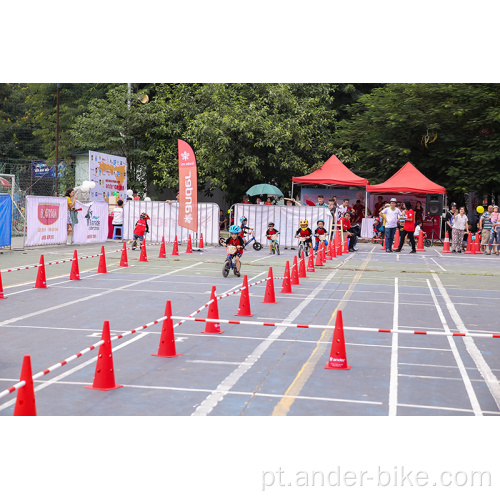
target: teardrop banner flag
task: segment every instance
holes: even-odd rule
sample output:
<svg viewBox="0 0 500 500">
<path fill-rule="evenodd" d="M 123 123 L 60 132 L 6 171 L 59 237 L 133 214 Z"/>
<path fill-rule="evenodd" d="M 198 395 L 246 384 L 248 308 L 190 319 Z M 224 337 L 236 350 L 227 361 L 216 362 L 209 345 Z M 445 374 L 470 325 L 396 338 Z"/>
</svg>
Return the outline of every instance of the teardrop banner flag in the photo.
<svg viewBox="0 0 500 500">
<path fill-rule="evenodd" d="M 195 155 L 191 146 L 185 141 L 178 139 L 179 176 L 179 206 L 178 225 L 186 228 L 194 232 L 198 232 L 198 214 L 197 191 L 197 167 Z"/>
</svg>

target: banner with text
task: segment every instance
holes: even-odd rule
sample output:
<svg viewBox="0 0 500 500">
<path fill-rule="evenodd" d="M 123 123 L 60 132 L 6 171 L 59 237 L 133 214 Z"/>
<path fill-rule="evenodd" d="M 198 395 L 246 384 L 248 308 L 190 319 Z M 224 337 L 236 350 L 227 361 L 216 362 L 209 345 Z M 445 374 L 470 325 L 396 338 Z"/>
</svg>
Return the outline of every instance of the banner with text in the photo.
<svg viewBox="0 0 500 500">
<path fill-rule="evenodd" d="M 34 196 L 26 196 L 27 232 L 25 246 L 48 244 L 66 243 L 67 237 L 67 220 L 68 210 L 66 198 Z"/>
<path fill-rule="evenodd" d="M 78 224 L 74 225 L 73 243 L 88 243 L 103 242 L 107 240 L 108 232 L 108 215 L 109 205 L 105 202 L 98 202 L 82 203 L 77 200 L 75 206 L 78 216 Z"/>
<path fill-rule="evenodd" d="M 186 228 L 192 231 L 197 231 L 198 224 L 197 195 L 197 166 L 194 152 L 189 144 L 185 141 L 178 139 L 179 178 L 179 204 L 178 225 Z"/>
<path fill-rule="evenodd" d="M 113 192 L 117 191 L 121 199 L 126 199 L 127 183 L 127 163 L 126 158 L 93 151 L 89 151 L 89 180 L 95 182 L 96 186 L 90 192 L 90 201 L 109 201 L 109 197 L 113 196 Z"/>
</svg>

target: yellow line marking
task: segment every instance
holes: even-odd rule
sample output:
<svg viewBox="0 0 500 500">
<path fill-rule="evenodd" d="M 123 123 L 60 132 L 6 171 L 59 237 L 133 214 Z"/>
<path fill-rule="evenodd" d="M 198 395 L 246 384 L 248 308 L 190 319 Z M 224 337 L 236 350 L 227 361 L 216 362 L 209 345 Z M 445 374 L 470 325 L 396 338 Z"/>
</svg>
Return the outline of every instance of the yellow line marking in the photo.
<svg viewBox="0 0 500 500">
<path fill-rule="evenodd" d="M 325 329 L 322 333 L 320 338 L 317 342 L 316 346 L 309 358 L 300 370 L 294 380 L 285 393 L 283 397 L 273 410 L 272 416 L 286 416 L 295 400 L 295 398 L 299 396 L 301 391 L 314 370 L 317 363 L 321 359 L 329 345 L 325 338 L 332 335 L 331 329 Z M 338 310 L 342 310 L 350 296 L 354 292 L 354 287 L 360 279 L 365 268 L 371 258 L 371 251 L 363 262 L 359 270 L 354 277 L 351 284 L 331 316 L 328 325 L 333 325 L 336 314 Z"/>
</svg>

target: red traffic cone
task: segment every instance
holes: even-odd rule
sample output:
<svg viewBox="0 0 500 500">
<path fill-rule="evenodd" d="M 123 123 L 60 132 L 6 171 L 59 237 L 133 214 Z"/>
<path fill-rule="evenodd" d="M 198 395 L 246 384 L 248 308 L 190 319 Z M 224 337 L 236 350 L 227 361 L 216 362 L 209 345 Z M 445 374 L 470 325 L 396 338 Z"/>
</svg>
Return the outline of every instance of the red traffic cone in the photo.
<svg viewBox="0 0 500 500">
<path fill-rule="evenodd" d="M 343 254 L 344 253 L 348 253 L 349 251 L 349 238 L 345 238 L 347 239 L 344 242 Z"/>
<path fill-rule="evenodd" d="M 247 275 L 244 275 L 243 284 L 243 290 L 241 291 L 239 304 L 238 311 L 234 316 L 254 316 L 251 312 L 249 296 L 248 281 Z"/>
<path fill-rule="evenodd" d="M 393 243 L 393 245 L 392 249 L 396 249 L 399 248 L 400 242 L 400 233 L 399 229 L 396 229 L 395 235 Z"/>
<path fill-rule="evenodd" d="M 214 300 L 210 305 L 208 310 L 207 319 L 219 319 L 218 307 L 217 303 L 216 294 L 216 287 L 212 286 L 211 296 L 210 300 Z M 223 333 L 223 330 L 220 329 L 220 323 L 212 322 L 205 322 L 205 329 L 200 333 L 217 334 Z"/>
<path fill-rule="evenodd" d="M 336 316 L 335 328 L 334 331 L 329 359 L 324 368 L 328 369 L 350 370 L 351 366 L 347 364 L 345 344 L 342 316 L 342 311 L 338 309 Z"/>
<path fill-rule="evenodd" d="M 40 260 L 36 281 L 34 288 L 47 288 L 46 279 L 44 260 L 44 258 L 43 253 L 40 258 Z"/>
<path fill-rule="evenodd" d="M 471 254 L 472 252 L 472 233 L 469 232 L 465 254 Z"/>
<path fill-rule="evenodd" d="M 293 293 L 291 286 L 290 269 L 289 265 L 289 261 L 287 261 L 286 264 L 284 278 L 282 288 L 280 292 L 281 293 Z"/>
<path fill-rule="evenodd" d="M 299 278 L 307 278 L 305 260 L 305 255 L 304 251 L 302 251 L 299 265 Z"/>
<path fill-rule="evenodd" d="M 177 256 L 179 255 L 178 246 L 177 236 L 175 236 L 174 244 L 173 245 L 172 256 Z"/>
<path fill-rule="evenodd" d="M 181 356 L 182 354 L 176 354 L 174 331 L 173 325 L 172 314 L 171 301 L 167 300 L 166 307 L 164 316 L 168 317 L 163 321 L 160 340 L 158 352 L 151 356 L 166 357 L 168 358 Z"/>
<path fill-rule="evenodd" d="M 476 234 L 475 243 L 475 249 L 474 247 L 475 253 L 476 254 L 482 254 L 481 247 L 481 234 L 480 236 L 477 232 Z M 486 251 L 486 246 L 485 249 Z"/>
<path fill-rule="evenodd" d="M 277 303 L 276 298 L 275 300 L 274 280 L 273 276 L 272 267 L 269 268 L 268 277 L 269 279 L 267 280 L 265 293 L 264 295 L 264 299 L 261 303 Z"/>
<path fill-rule="evenodd" d="M 0 299 L 5 299 L 8 297 L 4 296 L 3 289 L 1 274 L 1 271 L 0 274 Z"/>
<path fill-rule="evenodd" d="M 336 242 L 334 239 L 332 242 L 331 240 L 330 246 L 332 254 L 332 258 L 334 259 L 337 258 L 336 243 Z"/>
<path fill-rule="evenodd" d="M 326 257 L 326 246 L 324 241 L 322 241 L 321 244 L 321 249 L 322 261 L 325 266 L 327 260 Z"/>
<path fill-rule="evenodd" d="M 382 251 L 386 251 L 387 250 L 386 243 L 386 239 L 385 234 L 384 232 L 383 238 L 383 242 Z"/>
<path fill-rule="evenodd" d="M 311 248 L 309 255 L 308 261 L 307 272 L 315 272 L 314 261 L 314 257 L 312 249 Z"/>
<path fill-rule="evenodd" d="M 104 246 L 102 246 L 99 262 L 98 267 L 98 273 L 107 273 L 106 263 L 105 256 Z"/>
<path fill-rule="evenodd" d="M 291 285 L 300 285 L 299 279 L 298 270 L 297 256 L 295 254 L 291 274 Z"/>
<path fill-rule="evenodd" d="M 18 390 L 14 412 L 14 416 L 36 416 L 36 405 L 34 391 L 34 387 L 32 375 L 31 361 L 29 355 L 25 355 L 23 359 L 22 370 L 21 369 L 20 381 L 24 380 L 26 384 Z"/>
<path fill-rule="evenodd" d="M 119 266 L 122 267 L 128 267 L 128 261 L 127 252 L 126 243 L 124 240 L 122 250 L 120 262 Z"/>
<path fill-rule="evenodd" d="M 188 241 L 186 251 L 186 253 L 192 253 L 192 246 L 191 235 L 188 236 Z"/>
<path fill-rule="evenodd" d="M 323 266 L 321 251 L 319 247 L 316 255 L 315 267 Z"/>
<path fill-rule="evenodd" d="M 419 233 L 418 238 L 417 248 L 417 252 L 426 252 L 424 245 L 424 233 L 422 229 Z"/>
<path fill-rule="evenodd" d="M 339 237 L 337 245 L 337 254 L 338 256 L 342 256 L 343 255 L 342 246 L 342 242 L 340 236 Z"/>
<path fill-rule="evenodd" d="M 115 380 L 113 363 L 112 350 L 109 321 L 104 321 L 102 335 L 101 339 L 104 343 L 100 346 L 98 356 L 94 378 L 92 386 L 85 386 L 85 388 L 104 391 L 107 391 L 123 387 L 122 385 L 116 385 Z"/>
<path fill-rule="evenodd" d="M 79 269 L 77 251 L 75 248 L 70 275 L 69 279 L 72 280 L 80 280 Z"/>
<path fill-rule="evenodd" d="M 157 258 L 166 258 L 165 241 L 163 236 L 160 248 L 159 257 Z"/>
<path fill-rule="evenodd" d="M 442 249 L 441 253 L 451 253 L 449 239 L 449 235 L 448 231 L 446 231 L 444 240 L 443 245 L 443 251 Z"/>
<path fill-rule="evenodd" d="M 332 251 L 332 248 L 331 241 L 330 244 L 327 245 L 327 249 L 325 255 L 326 260 L 331 260 L 333 259 L 331 249 Z"/>
<path fill-rule="evenodd" d="M 146 241 L 144 239 L 142 243 L 140 255 L 139 262 L 148 262 L 147 255 L 146 245 Z"/>
<path fill-rule="evenodd" d="M 203 236 L 202 232 L 200 235 L 199 246 L 198 248 L 203 249 L 204 247 Z"/>
</svg>

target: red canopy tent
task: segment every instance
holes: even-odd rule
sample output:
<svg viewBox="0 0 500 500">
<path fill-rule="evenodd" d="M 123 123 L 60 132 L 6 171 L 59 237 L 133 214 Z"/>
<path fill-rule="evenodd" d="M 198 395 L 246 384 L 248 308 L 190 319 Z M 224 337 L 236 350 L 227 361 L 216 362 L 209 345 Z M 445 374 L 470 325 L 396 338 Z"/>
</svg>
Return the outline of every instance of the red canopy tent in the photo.
<svg viewBox="0 0 500 500">
<path fill-rule="evenodd" d="M 380 184 L 367 186 L 367 191 L 373 193 L 413 193 L 446 194 L 446 189 L 431 181 L 412 165 L 409 161 L 402 168 L 386 181 Z"/>
</svg>

